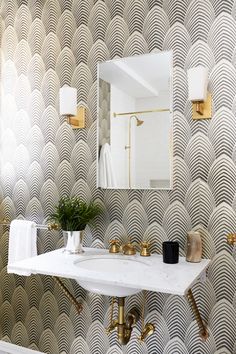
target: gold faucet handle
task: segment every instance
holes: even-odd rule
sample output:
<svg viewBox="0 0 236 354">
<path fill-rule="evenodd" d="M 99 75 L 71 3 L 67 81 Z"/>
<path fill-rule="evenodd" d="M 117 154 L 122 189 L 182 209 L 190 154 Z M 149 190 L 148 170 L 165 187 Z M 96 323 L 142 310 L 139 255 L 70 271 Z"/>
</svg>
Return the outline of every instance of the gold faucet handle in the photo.
<svg viewBox="0 0 236 354">
<path fill-rule="evenodd" d="M 110 244 L 109 253 L 119 253 L 120 251 L 120 244 L 119 240 L 114 239 L 109 241 Z"/>
<path fill-rule="evenodd" d="M 140 252 L 140 256 L 146 257 L 151 256 L 150 249 L 149 250 L 150 244 L 151 243 L 144 241 L 140 243 L 140 248 L 141 246 Z"/>
</svg>

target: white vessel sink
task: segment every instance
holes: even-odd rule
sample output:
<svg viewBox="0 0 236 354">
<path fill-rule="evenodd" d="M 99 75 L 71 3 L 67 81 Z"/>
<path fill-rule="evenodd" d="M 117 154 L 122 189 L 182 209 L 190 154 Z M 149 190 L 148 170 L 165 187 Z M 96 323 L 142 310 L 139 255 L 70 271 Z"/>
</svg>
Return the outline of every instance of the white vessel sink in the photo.
<svg viewBox="0 0 236 354">
<path fill-rule="evenodd" d="M 87 257 L 89 258 L 82 259 L 75 263 L 76 266 L 80 268 L 90 272 L 90 275 L 94 274 L 95 279 L 99 279 L 99 273 L 112 275 L 117 276 L 121 275 L 122 277 L 126 274 L 134 273 L 137 274 L 141 271 L 142 272 L 148 269 L 149 265 L 146 263 L 140 260 L 128 258 L 126 256 L 102 255 L 104 256 Z M 109 296 L 124 297 L 140 292 L 143 289 L 139 288 L 131 288 L 120 285 L 109 284 L 99 283 L 92 281 L 84 281 L 80 279 L 78 283 L 85 289 L 92 292 Z"/>
</svg>

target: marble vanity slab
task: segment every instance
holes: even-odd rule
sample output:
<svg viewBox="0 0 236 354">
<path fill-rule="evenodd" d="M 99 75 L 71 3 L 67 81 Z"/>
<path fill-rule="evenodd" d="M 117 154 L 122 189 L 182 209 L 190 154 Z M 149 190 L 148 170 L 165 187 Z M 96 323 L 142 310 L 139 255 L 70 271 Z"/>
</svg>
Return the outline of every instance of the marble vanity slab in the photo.
<svg viewBox="0 0 236 354">
<path fill-rule="evenodd" d="M 135 272 L 118 273 L 100 272 L 93 270 L 87 270 L 80 267 L 78 261 L 90 257 L 105 255 L 109 255 L 108 250 L 104 250 L 91 248 L 84 248 L 85 252 L 81 255 L 68 255 L 63 253 L 63 249 L 57 250 L 17 262 L 8 266 L 8 270 L 14 273 L 21 271 L 28 271 L 34 274 L 48 275 L 74 279 L 79 283 L 80 281 L 91 281 L 104 284 L 114 285 L 118 285 L 131 288 L 137 288 L 141 290 L 146 290 L 184 296 L 192 285 L 203 276 L 210 262 L 210 259 L 204 259 L 199 263 L 190 263 L 185 261 L 185 258 L 181 257 L 178 264 L 165 264 L 162 260 L 162 255 L 152 255 L 151 257 L 129 256 L 121 255 L 127 259 L 137 259 L 147 264 L 143 271 Z M 111 256 L 115 258 L 116 254 Z"/>
</svg>

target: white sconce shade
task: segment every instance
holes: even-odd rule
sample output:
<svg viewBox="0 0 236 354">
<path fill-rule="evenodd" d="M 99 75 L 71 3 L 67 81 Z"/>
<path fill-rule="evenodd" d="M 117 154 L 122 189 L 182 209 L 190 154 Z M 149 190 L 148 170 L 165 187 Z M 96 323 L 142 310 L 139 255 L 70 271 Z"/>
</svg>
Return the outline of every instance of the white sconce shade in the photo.
<svg viewBox="0 0 236 354">
<path fill-rule="evenodd" d="M 208 76 L 208 68 L 202 66 L 198 66 L 188 70 L 187 75 L 188 73 L 188 82 L 189 96 L 189 100 L 193 102 L 201 102 L 206 101 L 207 97 Z"/>
<path fill-rule="evenodd" d="M 60 115 L 72 116 L 76 116 L 77 114 L 77 90 L 78 89 L 67 86 L 62 86 L 64 87 L 60 88 L 59 95 L 60 111 Z"/>
</svg>

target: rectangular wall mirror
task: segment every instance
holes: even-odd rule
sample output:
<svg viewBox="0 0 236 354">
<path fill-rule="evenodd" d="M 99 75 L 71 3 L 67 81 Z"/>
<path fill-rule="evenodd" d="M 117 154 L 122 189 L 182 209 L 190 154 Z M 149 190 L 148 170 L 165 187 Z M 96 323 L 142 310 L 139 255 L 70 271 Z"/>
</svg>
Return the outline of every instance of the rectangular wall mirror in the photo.
<svg viewBox="0 0 236 354">
<path fill-rule="evenodd" d="M 161 52 L 113 60 L 99 63 L 98 69 L 98 155 L 97 186 L 106 189 L 172 189 L 172 100 L 172 80 L 173 60 L 171 51 Z"/>
</svg>

